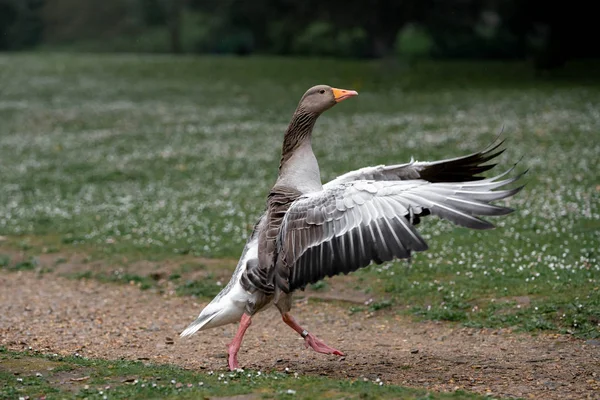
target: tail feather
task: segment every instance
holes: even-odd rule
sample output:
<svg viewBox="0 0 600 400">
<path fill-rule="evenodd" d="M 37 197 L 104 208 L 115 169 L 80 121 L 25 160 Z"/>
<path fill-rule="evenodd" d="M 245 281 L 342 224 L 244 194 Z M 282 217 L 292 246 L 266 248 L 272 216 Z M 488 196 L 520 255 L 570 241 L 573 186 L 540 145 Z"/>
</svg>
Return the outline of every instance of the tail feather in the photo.
<svg viewBox="0 0 600 400">
<path fill-rule="evenodd" d="M 180 337 L 187 337 L 192 335 L 201 329 L 218 315 L 219 315 L 220 311 L 217 311 L 211 314 L 205 315 L 204 316 L 202 312 L 199 317 L 188 326 L 180 335 Z"/>
</svg>

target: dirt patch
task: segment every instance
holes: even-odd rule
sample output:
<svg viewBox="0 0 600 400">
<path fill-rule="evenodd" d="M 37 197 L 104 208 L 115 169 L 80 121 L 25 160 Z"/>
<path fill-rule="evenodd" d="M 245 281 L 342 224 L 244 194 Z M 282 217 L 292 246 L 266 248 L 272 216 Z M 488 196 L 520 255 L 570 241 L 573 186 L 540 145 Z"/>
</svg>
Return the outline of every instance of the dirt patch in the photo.
<svg viewBox="0 0 600 400">
<path fill-rule="evenodd" d="M 76 278 L 95 278 L 102 281 L 128 283 L 140 287 L 162 293 L 174 294 L 184 285 L 190 282 L 211 282 L 216 285 L 211 290 L 218 292 L 221 286 L 228 282 L 237 264 L 237 259 L 213 259 L 188 255 L 181 256 L 176 259 L 155 261 L 141 260 L 132 260 L 126 257 L 118 257 L 110 261 L 104 260 L 92 260 L 84 253 L 66 253 L 62 252 L 46 253 L 33 253 L 4 246 L 1 253 L 9 257 L 9 268 L 20 270 L 17 265 L 25 263 L 29 269 L 40 275 L 54 274 L 65 277 Z M 334 281 L 330 281 L 321 288 L 308 286 L 301 296 L 318 300 L 342 302 L 362 305 L 373 300 L 371 296 L 352 288 L 357 282 L 353 276 L 338 276 Z"/>
<path fill-rule="evenodd" d="M 175 259 L 170 259 L 157 261 L 133 260 L 127 257 L 115 257 L 109 261 L 98 259 L 92 259 L 86 252 L 40 252 L 36 249 L 28 250 L 19 250 L 9 245 L 2 245 L 2 253 L 10 258 L 10 264 L 17 264 L 35 258 L 37 267 L 41 270 L 51 271 L 58 274 L 66 275 L 91 270 L 98 272 L 111 272 L 118 269 L 125 269 L 129 272 L 144 275 L 154 274 L 167 275 L 176 271 L 187 273 L 196 273 L 204 271 L 222 272 L 228 279 L 237 264 L 237 259 L 214 259 L 189 255 L 179 256 Z"/>
<path fill-rule="evenodd" d="M 7 371 L 11 371 L 15 376 L 23 375 L 28 376 L 38 374 L 43 374 L 48 371 L 52 371 L 62 364 L 59 362 L 32 357 L 22 357 L 20 358 L 16 358 L 4 360 L 0 359 L 0 370 Z"/>
<path fill-rule="evenodd" d="M 301 339 L 283 324 L 275 308 L 257 315 L 247 335 L 238 359 L 243 367 L 264 370 L 289 368 L 292 372 L 350 379 L 380 379 L 387 383 L 449 391 L 461 388 L 479 393 L 545 399 L 569 399 L 600 398 L 600 346 L 564 335 L 550 334 L 535 336 L 514 333 L 509 330 L 469 329 L 448 324 L 431 322 L 415 323 L 404 317 L 380 315 L 349 314 L 347 308 L 326 302 L 315 303 L 304 299 L 295 303 L 293 312 L 300 323 L 331 345 L 345 352 L 345 357 L 324 356 L 305 349 Z M 178 334 L 197 316 L 203 305 L 190 298 L 142 291 L 135 287 L 104 284 L 88 280 L 70 280 L 51 274 L 41 275 L 22 271 L 2 274 L 0 280 L 0 344 L 15 350 L 30 348 L 48 353 L 73 354 L 111 359 L 121 358 L 175 364 L 194 369 L 222 371 L 226 369 L 226 347 L 237 327 L 229 326 L 202 332 L 187 340 L 178 340 Z"/>
<path fill-rule="evenodd" d="M 8 371 L 16 376 L 32 376 L 37 375 L 47 377 L 49 383 L 64 390 L 75 393 L 83 389 L 89 377 L 90 370 L 83 367 L 65 370 L 63 363 L 55 361 L 43 359 L 38 357 L 30 357 L 24 356 L 19 358 L 0 359 L 0 371 Z"/>
</svg>

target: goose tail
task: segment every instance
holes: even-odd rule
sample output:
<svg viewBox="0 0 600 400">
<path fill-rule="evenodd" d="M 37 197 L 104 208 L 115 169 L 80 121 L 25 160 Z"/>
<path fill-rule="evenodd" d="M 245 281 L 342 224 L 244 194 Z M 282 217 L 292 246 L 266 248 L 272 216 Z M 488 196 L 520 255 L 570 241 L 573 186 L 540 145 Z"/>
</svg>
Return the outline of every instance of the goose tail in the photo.
<svg viewBox="0 0 600 400">
<path fill-rule="evenodd" d="M 200 330 L 204 327 L 216 317 L 220 314 L 220 310 L 213 313 L 205 313 L 206 309 L 201 312 L 201 313 L 196 320 L 191 323 L 182 333 L 181 331 L 180 337 L 188 337 Z"/>
</svg>

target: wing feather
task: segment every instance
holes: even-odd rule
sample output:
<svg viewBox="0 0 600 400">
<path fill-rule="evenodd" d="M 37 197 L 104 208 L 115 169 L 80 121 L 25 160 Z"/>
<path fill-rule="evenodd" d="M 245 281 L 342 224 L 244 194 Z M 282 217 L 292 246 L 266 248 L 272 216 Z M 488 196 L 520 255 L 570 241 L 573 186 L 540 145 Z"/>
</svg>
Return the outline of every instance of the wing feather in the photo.
<svg viewBox="0 0 600 400">
<path fill-rule="evenodd" d="M 423 179 L 432 182 L 461 182 L 482 180 L 484 178 L 478 175 L 493 168 L 496 164 L 484 164 L 503 153 L 505 149 L 499 149 L 505 141 L 497 139 L 484 150 L 464 156 L 431 162 L 424 162 L 412 161 L 408 163 L 392 165 L 382 165 L 362 168 L 358 170 L 352 171 L 338 177 L 325 185 L 324 189 L 328 189 L 342 184 L 359 180 L 390 181 Z"/>
<path fill-rule="evenodd" d="M 322 191 L 303 195 L 291 205 L 285 217 L 278 237 L 281 251 L 276 267 L 276 274 L 290 277 L 289 286 L 279 288 L 285 291 L 303 287 L 326 277 L 350 272 L 368 265 L 372 262 L 380 263 L 397 258 L 409 258 L 412 252 L 427 250 L 427 245 L 413 224 L 413 218 L 432 214 L 460 225 L 474 229 L 489 229 L 494 225 L 479 217 L 504 215 L 514 211 L 509 208 L 488 203 L 516 194 L 522 187 L 493 191 L 513 182 L 523 175 L 498 181 L 503 175 L 493 178 L 480 180 L 476 182 L 434 183 L 423 180 L 400 181 L 355 181 L 326 187 Z M 292 272 L 278 271 L 285 268 L 291 268 Z"/>
</svg>

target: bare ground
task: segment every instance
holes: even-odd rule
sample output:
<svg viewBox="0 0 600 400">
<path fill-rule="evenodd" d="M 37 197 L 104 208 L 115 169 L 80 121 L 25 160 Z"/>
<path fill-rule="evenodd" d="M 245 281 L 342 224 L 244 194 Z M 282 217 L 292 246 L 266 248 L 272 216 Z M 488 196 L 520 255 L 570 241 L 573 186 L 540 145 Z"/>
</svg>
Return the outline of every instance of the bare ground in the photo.
<svg viewBox="0 0 600 400">
<path fill-rule="evenodd" d="M 299 322 L 331 345 L 347 353 L 343 358 L 318 354 L 304 348 L 302 339 L 282 323 L 276 309 L 257 315 L 246 336 L 239 358 L 243 368 L 267 370 L 288 368 L 294 372 L 340 378 L 363 379 L 381 378 L 384 382 L 443 391 L 461 389 L 498 396 L 550 399 L 600 399 L 600 343 L 594 340 L 586 341 L 559 334 L 528 335 L 515 333 L 508 330 L 470 329 L 444 323 L 414 322 L 407 318 L 390 315 L 369 316 L 362 314 L 349 315 L 346 308 L 327 301 L 316 302 L 299 299 L 293 310 Z M 69 280 L 53 274 L 40 275 L 22 271 L 0 275 L 0 344 L 15 351 L 30 348 L 47 353 L 72 354 L 76 352 L 84 356 L 111 359 L 147 360 L 151 362 L 176 364 L 191 369 L 222 371 L 226 369 L 226 346 L 237 328 L 229 326 L 198 333 L 190 339 L 180 340 L 177 335 L 197 316 L 203 305 L 190 298 L 140 291 L 136 286 L 121 286 L 86 280 Z"/>
</svg>

